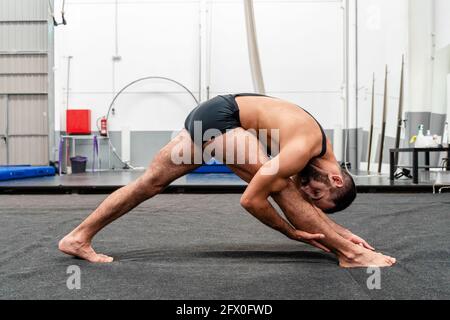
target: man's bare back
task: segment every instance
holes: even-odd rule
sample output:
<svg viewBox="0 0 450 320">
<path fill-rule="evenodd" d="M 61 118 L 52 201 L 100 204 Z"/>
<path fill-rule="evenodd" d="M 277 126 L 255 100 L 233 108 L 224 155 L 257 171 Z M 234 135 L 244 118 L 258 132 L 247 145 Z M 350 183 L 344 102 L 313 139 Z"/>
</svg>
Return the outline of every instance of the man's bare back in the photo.
<svg viewBox="0 0 450 320">
<path fill-rule="evenodd" d="M 303 137 L 310 142 L 312 154 L 319 154 L 321 151 L 322 138 L 319 125 L 314 118 L 304 110 L 298 106 L 289 102 L 275 98 L 267 97 L 242 96 L 235 98 L 240 110 L 240 118 L 242 126 L 245 130 L 253 129 L 257 131 L 261 129 L 267 129 L 270 136 L 271 129 L 278 129 L 280 134 L 280 148 L 292 141 L 298 139 L 298 137 Z"/>
</svg>

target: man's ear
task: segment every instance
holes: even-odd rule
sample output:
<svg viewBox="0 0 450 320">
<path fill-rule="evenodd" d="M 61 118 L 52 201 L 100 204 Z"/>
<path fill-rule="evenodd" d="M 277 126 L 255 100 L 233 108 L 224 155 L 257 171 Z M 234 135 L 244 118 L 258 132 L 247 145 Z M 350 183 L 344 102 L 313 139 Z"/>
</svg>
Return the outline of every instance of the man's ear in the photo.
<svg viewBox="0 0 450 320">
<path fill-rule="evenodd" d="M 340 175 L 330 175 L 330 179 L 332 183 L 335 187 L 342 188 L 344 185 L 344 181 L 342 176 Z"/>
</svg>

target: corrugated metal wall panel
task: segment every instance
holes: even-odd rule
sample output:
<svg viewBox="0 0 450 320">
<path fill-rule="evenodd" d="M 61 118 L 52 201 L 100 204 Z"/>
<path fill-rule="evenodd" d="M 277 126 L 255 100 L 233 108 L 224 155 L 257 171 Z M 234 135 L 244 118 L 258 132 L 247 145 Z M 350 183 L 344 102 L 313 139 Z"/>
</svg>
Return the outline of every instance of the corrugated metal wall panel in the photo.
<svg viewBox="0 0 450 320">
<path fill-rule="evenodd" d="M 5 96 L 0 95 L 0 136 L 5 134 L 6 132 L 6 123 L 7 119 L 6 106 L 7 97 Z"/>
<path fill-rule="evenodd" d="M 46 20 L 48 16 L 48 0 L 0 0 L 0 21 L 15 21 Z"/>
<path fill-rule="evenodd" d="M 8 93 L 12 94 L 16 94 L 39 93 L 46 93 L 48 90 L 48 79 L 47 75 L 0 75 L 0 94 Z"/>
<path fill-rule="evenodd" d="M 0 165 L 7 165 L 6 147 L 6 143 L 5 145 L 4 141 L 0 141 Z"/>
<path fill-rule="evenodd" d="M 48 124 L 47 105 L 48 101 L 46 96 L 34 96 L 11 96 L 9 102 L 9 113 L 8 117 L 9 129 L 9 135 L 35 134 L 48 134 Z"/>
<path fill-rule="evenodd" d="M 0 94 L 0 136 L 5 135 L 6 133 L 6 116 L 7 118 L 6 109 L 7 104 L 6 106 L 7 97 L 5 96 L 1 96 Z M 6 142 L 4 139 L 0 138 L 0 165 L 7 165 L 7 147 Z"/>
<path fill-rule="evenodd" d="M 47 35 L 48 31 L 48 24 L 44 22 L 28 22 L 24 23 L 9 22 L 5 23 L 0 23 L 0 51 L 7 52 L 13 52 L 17 51 L 22 52 L 36 52 L 34 51 L 43 52 L 48 50 L 48 39 Z"/>
<path fill-rule="evenodd" d="M 9 146 L 8 150 L 9 154 L 10 165 L 19 165 L 23 164 L 38 165 L 48 165 L 49 160 L 48 149 L 48 137 L 11 137 L 9 141 Z"/>
<path fill-rule="evenodd" d="M 0 74 L 12 74 L 16 73 L 20 74 L 31 73 L 48 73 L 48 59 L 46 54 L 42 54 L 40 55 L 0 55 Z"/>
<path fill-rule="evenodd" d="M 49 35 L 52 36 L 52 28 L 47 21 L 49 17 L 48 4 L 54 0 L 0 0 L 0 99 L 2 93 L 8 94 L 8 130 L 9 137 L 7 149 L 5 151 L 5 144 L 0 141 L 0 163 L 4 163 L 9 157 L 9 164 L 14 165 L 20 164 L 47 165 L 49 160 L 48 115 L 48 91 L 49 83 L 48 79 Z M 0 121 L 0 126 L 6 127 L 4 117 Z M 2 102 L 7 100 L 0 100 L 0 109 Z"/>
</svg>

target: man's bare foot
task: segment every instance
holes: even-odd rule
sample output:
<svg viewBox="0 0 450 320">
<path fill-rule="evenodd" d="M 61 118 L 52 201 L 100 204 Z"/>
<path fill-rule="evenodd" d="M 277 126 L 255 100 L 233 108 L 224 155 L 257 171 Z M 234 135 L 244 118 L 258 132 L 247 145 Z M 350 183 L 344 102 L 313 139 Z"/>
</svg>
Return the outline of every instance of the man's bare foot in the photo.
<svg viewBox="0 0 450 320">
<path fill-rule="evenodd" d="M 102 254 L 97 254 L 93 249 L 90 243 L 83 242 L 78 240 L 73 236 L 69 234 L 65 237 L 59 242 L 59 250 L 66 254 L 86 260 L 93 263 L 111 263 L 113 260 L 113 258 Z"/>
<path fill-rule="evenodd" d="M 367 249 L 363 249 L 360 253 L 356 255 L 354 259 L 349 259 L 343 256 L 339 256 L 339 265 L 343 268 L 356 268 L 379 267 L 391 267 L 396 263 L 396 259 Z"/>
</svg>

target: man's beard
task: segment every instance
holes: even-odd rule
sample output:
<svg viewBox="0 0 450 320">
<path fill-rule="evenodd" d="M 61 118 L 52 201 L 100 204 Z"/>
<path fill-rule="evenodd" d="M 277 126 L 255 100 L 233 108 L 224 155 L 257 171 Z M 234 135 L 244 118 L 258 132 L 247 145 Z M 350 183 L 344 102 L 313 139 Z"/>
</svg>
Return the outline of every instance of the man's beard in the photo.
<svg viewBox="0 0 450 320">
<path fill-rule="evenodd" d="M 317 169 L 310 165 L 308 165 L 299 173 L 300 181 L 301 185 L 304 186 L 308 185 L 312 180 L 323 183 L 328 186 L 332 185 L 331 184 L 328 178 L 328 176 L 318 171 Z"/>
</svg>

